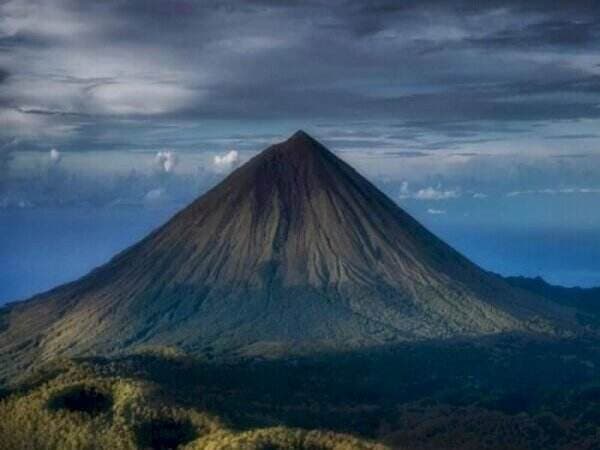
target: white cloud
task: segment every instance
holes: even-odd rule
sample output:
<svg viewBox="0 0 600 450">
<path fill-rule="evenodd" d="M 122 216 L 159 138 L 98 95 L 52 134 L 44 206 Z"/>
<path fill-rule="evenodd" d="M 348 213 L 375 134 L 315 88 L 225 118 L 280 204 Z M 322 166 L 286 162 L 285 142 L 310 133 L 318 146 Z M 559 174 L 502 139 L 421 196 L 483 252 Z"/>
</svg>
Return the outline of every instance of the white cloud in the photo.
<svg viewBox="0 0 600 450">
<path fill-rule="evenodd" d="M 400 188 L 399 197 L 401 199 L 410 198 L 411 194 L 410 193 L 409 184 L 407 181 L 403 181 L 401 184 Z"/>
<path fill-rule="evenodd" d="M 427 187 L 419 190 L 414 194 L 414 198 L 421 200 L 442 200 L 456 198 L 460 197 L 460 193 L 456 190 L 442 190 L 432 187 Z"/>
<path fill-rule="evenodd" d="M 165 190 L 162 188 L 157 188 L 149 191 L 145 196 L 145 200 L 152 201 L 154 201 L 163 198 L 165 194 Z"/>
<path fill-rule="evenodd" d="M 76 33 L 89 31 L 81 22 L 77 16 L 54 2 L 37 2 L 14 0 L 10 0 L 0 5 L 0 36 L 4 37 L 8 37 L 31 34 L 47 37 L 70 37 Z"/>
<path fill-rule="evenodd" d="M 98 86 L 90 90 L 94 109 L 111 114 L 137 114 L 146 115 L 161 114 L 177 110 L 188 102 L 194 93 L 180 86 L 164 83 L 151 83 L 137 81 L 133 82 L 127 82 L 109 83 Z"/>
<path fill-rule="evenodd" d="M 170 200 L 170 196 L 166 193 L 168 192 L 163 188 L 156 188 L 151 190 L 146 193 L 143 200 L 145 205 L 150 207 L 155 206 L 160 206 L 166 203 Z"/>
<path fill-rule="evenodd" d="M 69 124 L 64 123 L 59 119 L 50 115 L 28 113 L 27 110 L 23 110 L 7 108 L 0 108 L 0 138 L 16 139 L 21 141 L 26 140 L 34 140 L 41 137 L 50 138 L 65 138 L 73 134 L 78 129 L 77 125 Z"/>
<path fill-rule="evenodd" d="M 33 203 L 25 199 L 17 198 L 3 197 L 5 198 L 0 198 L 0 209 L 16 208 L 23 209 L 27 208 L 31 208 L 35 205 Z"/>
<path fill-rule="evenodd" d="M 528 190 L 516 191 L 512 191 L 506 194 L 507 197 L 514 197 L 526 195 L 533 195 L 537 194 L 546 195 L 557 195 L 580 194 L 600 194 L 600 188 L 589 188 L 551 188 Z"/>
<path fill-rule="evenodd" d="M 41 128 L 45 128 L 44 118 L 28 114 L 26 114 L 14 109 L 0 109 L 0 127 L 6 130 L 10 130 L 10 135 L 17 137 L 26 137 L 35 136 L 38 134 L 37 130 Z"/>
<path fill-rule="evenodd" d="M 49 153 L 50 161 L 54 164 L 55 164 L 59 163 L 62 157 L 61 153 L 58 150 L 54 148 L 52 148 Z"/>
<path fill-rule="evenodd" d="M 177 157 L 175 153 L 171 151 L 161 151 L 156 154 L 155 159 L 156 163 L 162 171 L 168 173 L 172 172 L 175 168 L 178 162 Z"/>
<path fill-rule="evenodd" d="M 446 214 L 446 210 L 436 209 L 431 208 L 427 210 L 428 213 L 432 215 L 441 215 Z"/>
<path fill-rule="evenodd" d="M 473 194 L 473 198 L 478 199 L 484 199 L 488 197 L 488 195 L 486 194 L 477 192 Z"/>
<path fill-rule="evenodd" d="M 239 154 L 236 150 L 232 150 L 222 155 L 216 155 L 213 160 L 214 164 L 218 171 L 225 171 L 231 169 L 239 164 Z"/>
<path fill-rule="evenodd" d="M 403 181 L 401 184 L 398 196 L 399 199 L 404 199 L 411 198 L 419 200 L 442 200 L 456 198 L 460 197 L 460 191 L 456 190 L 443 190 L 440 188 L 435 188 L 431 186 L 414 191 L 411 190 L 407 181 Z"/>
</svg>

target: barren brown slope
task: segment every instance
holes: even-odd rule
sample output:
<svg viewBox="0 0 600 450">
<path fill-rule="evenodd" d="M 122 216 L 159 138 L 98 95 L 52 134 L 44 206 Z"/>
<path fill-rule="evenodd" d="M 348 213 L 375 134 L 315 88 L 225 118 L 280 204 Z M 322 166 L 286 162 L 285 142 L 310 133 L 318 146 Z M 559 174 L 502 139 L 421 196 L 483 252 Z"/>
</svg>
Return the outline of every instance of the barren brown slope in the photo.
<svg viewBox="0 0 600 450">
<path fill-rule="evenodd" d="M 500 278 L 483 271 L 431 234 L 353 169 L 301 130 L 283 143 L 269 147 L 140 242 L 80 280 L 6 309 L 0 315 L 0 366 L 15 369 L 59 355 L 91 352 L 110 353 L 146 345 L 174 345 L 199 354 L 209 350 L 220 355 L 336 349 L 371 346 L 394 341 L 518 331 L 550 331 L 564 313 L 511 287 Z"/>
</svg>

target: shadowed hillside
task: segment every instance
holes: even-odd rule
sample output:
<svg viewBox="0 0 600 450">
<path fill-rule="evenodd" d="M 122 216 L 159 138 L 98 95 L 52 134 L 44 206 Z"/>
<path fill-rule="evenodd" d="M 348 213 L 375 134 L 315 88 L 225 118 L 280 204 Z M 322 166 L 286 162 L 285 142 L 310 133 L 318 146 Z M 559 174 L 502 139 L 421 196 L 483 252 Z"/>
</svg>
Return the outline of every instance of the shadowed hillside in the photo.
<svg viewBox="0 0 600 450">
<path fill-rule="evenodd" d="M 540 297 L 551 300 L 558 304 L 572 308 L 576 308 L 581 314 L 580 321 L 589 324 L 596 326 L 600 325 L 600 287 L 593 288 L 567 287 L 552 285 L 548 283 L 539 277 L 535 278 L 519 277 L 509 277 L 505 278 L 508 283 L 517 288 L 528 291 Z"/>
</svg>

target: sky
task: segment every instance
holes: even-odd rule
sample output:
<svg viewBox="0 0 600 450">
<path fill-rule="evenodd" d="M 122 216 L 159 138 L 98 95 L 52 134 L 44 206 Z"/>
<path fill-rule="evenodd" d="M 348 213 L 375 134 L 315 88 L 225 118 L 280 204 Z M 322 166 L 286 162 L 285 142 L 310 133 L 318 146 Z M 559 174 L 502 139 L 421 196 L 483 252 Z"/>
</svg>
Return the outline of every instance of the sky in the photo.
<svg viewBox="0 0 600 450">
<path fill-rule="evenodd" d="M 4 0 L 0 2 L 0 237 L 0 302 L 21 298 L 77 277 L 142 236 L 265 147 L 303 128 L 355 167 L 406 209 L 448 242 L 486 268 L 505 274 L 539 275 L 557 284 L 600 286 L 600 6 L 591 1 L 443 1 L 439 0 L 215 1 L 137 0 L 74 1 L 56 0 Z"/>
</svg>

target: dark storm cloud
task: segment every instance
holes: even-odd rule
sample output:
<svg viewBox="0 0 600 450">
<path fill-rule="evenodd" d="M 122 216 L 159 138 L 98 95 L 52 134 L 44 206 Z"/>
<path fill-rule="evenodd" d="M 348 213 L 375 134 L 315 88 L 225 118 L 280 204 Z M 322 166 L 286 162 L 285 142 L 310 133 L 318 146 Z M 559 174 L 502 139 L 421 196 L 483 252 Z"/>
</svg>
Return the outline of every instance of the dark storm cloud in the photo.
<svg viewBox="0 0 600 450">
<path fill-rule="evenodd" d="M 600 6 L 595 1 L 533 0 L 528 1 L 520 0 L 454 0 L 451 4 L 446 0 L 407 0 L 400 2 L 392 0 L 374 0 L 370 2 L 354 1 L 344 2 L 348 4 L 357 5 L 361 11 L 370 11 L 385 15 L 392 12 L 404 12 L 414 10 L 422 10 L 453 11 L 458 14 L 478 14 L 487 10 L 508 9 L 514 12 L 526 13 L 535 12 L 546 12 L 551 11 L 555 14 L 559 15 L 576 13 L 581 14 L 588 14 L 600 11 Z"/>
<path fill-rule="evenodd" d="M 210 120 L 316 120 L 353 121 L 363 119 L 413 124 L 404 137 L 419 140 L 424 133 L 435 132 L 452 139 L 487 140 L 489 131 L 511 134 L 530 129 L 536 122 L 599 118 L 600 112 L 600 7 L 594 2 L 518 1 L 297 1 L 109 1 L 105 2 L 12 0 L 0 5 L 5 20 L 0 25 L 0 73 L 0 120 L 4 137 L 20 137 L 35 145 L 38 138 L 82 143 L 118 123 L 136 122 L 153 129 L 168 121 L 187 122 Z"/>
<path fill-rule="evenodd" d="M 0 67 L 0 84 L 4 83 L 8 78 L 10 74 L 7 70 Z"/>
</svg>

